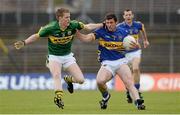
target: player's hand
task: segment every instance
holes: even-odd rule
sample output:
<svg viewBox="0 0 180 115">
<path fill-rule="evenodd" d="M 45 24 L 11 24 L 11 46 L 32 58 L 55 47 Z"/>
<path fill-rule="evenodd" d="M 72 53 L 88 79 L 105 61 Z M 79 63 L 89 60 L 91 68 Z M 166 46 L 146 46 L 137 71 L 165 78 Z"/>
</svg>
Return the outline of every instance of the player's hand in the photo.
<svg viewBox="0 0 180 115">
<path fill-rule="evenodd" d="M 103 28 L 107 29 L 107 27 L 105 21 L 102 23 L 103 27 Z"/>
<path fill-rule="evenodd" d="M 146 48 L 150 45 L 149 41 L 145 40 L 147 41 L 143 41 L 144 47 L 145 48 Z"/>
<path fill-rule="evenodd" d="M 140 44 L 137 42 L 131 42 L 130 44 L 130 48 L 129 46 L 130 50 L 134 49 L 141 48 Z"/>
<path fill-rule="evenodd" d="M 104 29 L 106 26 L 105 22 L 102 23 Z"/>
<path fill-rule="evenodd" d="M 18 50 L 25 46 L 25 41 L 21 40 L 22 41 L 18 41 L 14 43 L 14 47 Z"/>
</svg>

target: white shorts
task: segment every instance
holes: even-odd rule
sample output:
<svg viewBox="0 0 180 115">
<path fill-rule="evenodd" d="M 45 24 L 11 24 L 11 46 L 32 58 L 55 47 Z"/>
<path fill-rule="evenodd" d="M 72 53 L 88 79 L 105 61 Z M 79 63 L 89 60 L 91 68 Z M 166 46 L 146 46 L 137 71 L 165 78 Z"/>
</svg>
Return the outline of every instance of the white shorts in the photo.
<svg viewBox="0 0 180 115">
<path fill-rule="evenodd" d="M 63 69 L 65 69 L 69 67 L 71 65 L 75 63 L 76 63 L 76 59 L 73 57 L 74 55 L 75 54 L 71 53 L 70 54 L 63 56 L 49 55 L 48 60 L 49 61 L 55 61 L 61 64 L 62 64 Z M 48 65 L 47 66 L 48 68 Z"/>
<path fill-rule="evenodd" d="M 133 58 L 138 57 L 136 58 L 141 58 L 142 50 L 140 49 L 132 52 L 130 52 L 126 53 L 125 56 L 129 63 L 130 60 L 131 62 Z"/>
<path fill-rule="evenodd" d="M 113 76 L 115 76 L 117 69 L 119 69 L 121 65 L 129 63 L 128 62 L 126 58 L 122 58 L 117 60 L 112 61 L 106 60 L 101 63 L 101 67 L 102 66 L 112 73 Z"/>
</svg>

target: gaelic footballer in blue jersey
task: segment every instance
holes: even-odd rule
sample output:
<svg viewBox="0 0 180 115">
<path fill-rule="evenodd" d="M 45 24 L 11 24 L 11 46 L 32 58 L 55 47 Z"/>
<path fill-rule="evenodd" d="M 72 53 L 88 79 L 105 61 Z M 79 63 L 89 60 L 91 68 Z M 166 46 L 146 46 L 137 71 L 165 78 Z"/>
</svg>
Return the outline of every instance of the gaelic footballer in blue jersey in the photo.
<svg viewBox="0 0 180 115">
<path fill-rule="evenodd" d="M 113 78 L 114 75 L 117 74 L 120 76 L 125 85 L 131 93 L 135 103 L 136 107 L 141 110 L 146 108 L 143 104 L 143 100 L 140 99 L 137 89 L 134 86 L 132 75 L 129 66 L 128 68 L 126 57 L 125 59 L 123 44 L 122 45 L 123 40 L 127 35 L 127 33 L 122 29 L 116 28 L 117 20 L 116 16 L 113 14 L 107 14 L 105 18 L 105 26 L 107 27 L 97 29 L 92 33 L 86 35 L 79 32 L 76 33 L 77 37 L 81 40 L 85 42 L 89 42 L 97 39 L 99 43 L 98 49 L 99 51 L 99 59 L 101 63 L 101 66 L 98 72 L 96 80 L 97 80 L 97 84 L 98 88 L 102 95 L 102 100 L 99 102 L 100 104 L 101 109 L 106 109 L 107 107 L 108 100 L 109 100 L 111 96 L 109 92 L 108 91 L 106 83 Z"/>
<path fill-rule="evenodd" d="M 139 41 L 139 34 L 141 34 L 143 40 L 144 48 L 146 48 L 149 44 L 146 34 L 145 27 L 144 29 L 144 24 L 140 23 L 142 22 L 136 21 L 133 20 L 134 16 L 132 11 L 128 9 L 124 11 L 124 15 L 123 16 L 124 20 L 123 22 L 118 24 L 117 27 L 120 28 L 124 28 L 125 30 L 126 31 L 135 38 L 138 43 Z M 134 78 L 135 86 L 139 91 L 140 85 L 140 70 L 139 66 L 141 61 L 141 52 L 142 52 L 140 48 L 139 49 L 135 49 L 130 51 L 127 51 L 126 55 L 125 55 L 128 60 L 130 65 L 131 65 L 132 68 L 131 68 Z M 132 103 L 132 100 L 128 91 L 127 92 L 127 99 L 128 103 Z M 140 92 L 139 94 L 141 94 Z M 141 95 L 140 96 L 141 98 Z"/>
<path fill-rule="evenodd" d="M 99 61 L 101 62 L 107 60 L 113 60 L 111 61 L 116 60 L 122 58 L 126 57 L 124 55 L 124 53 L 125 50 L 122 44 L 123 42 L 124 37 L 125 37 L 129 34 L 122 29 L 117 29 L 109 31 L 107 31 L 107 30 L 103 28 L 100 28 L 94 31 L 95 38 L 99 41 L 98 51 L 99 53 Z M 110 26 L 109 28 L 111 28 Z"/>
</svg>

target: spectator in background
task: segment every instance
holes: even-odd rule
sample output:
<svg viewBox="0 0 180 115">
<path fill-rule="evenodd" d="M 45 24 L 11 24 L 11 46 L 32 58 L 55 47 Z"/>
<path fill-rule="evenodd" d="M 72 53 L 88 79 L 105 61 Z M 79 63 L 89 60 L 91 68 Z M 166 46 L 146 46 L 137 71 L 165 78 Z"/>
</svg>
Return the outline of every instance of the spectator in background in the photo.
<svg viewBox="0 0 180 115">
<path fill-rule="evenodd" d="M 73 0 L 65 0 L 65 4 L 67 4 L 71 6 L 73 6 Z"/>
<path fill-rule="evenodd" d="M 57 20 L 51 22 L 45 26 L 40 29 L 38 33 L 32 35 L 26 39 L 24 40 L 18 41 L 14 44 L 16 49 L 20 49 L 27 45 L 32 44 L 30 43 L 34 42 L 40 38 L 48 38 L 48 61 L 47 66 L 49 69 L 53 78 L 54 83 L 54 87 L 55 93 L 54 102 L 58 107 L 63 109 L 64 105 L 63 100 L 62 102 L 63 95 L 63 91 L 61 81 L 61 74 L 62 68 L 63 68 L 71 74 L 70 76 L 65 76 L 64 79 L 68 85 L 68 91 L 73 94 L 73 84 L 71 83 L 77 83 L 82 84 L 84 81 L 84 77 L 79 67 L 76 62 L 76 60 L 73 55 L 75 55 L 71 52 L 71 48 L 74 38 L 74 36 L 77 30 L 85 29 L 90 30 L 100 27 L 104 24 L 101 23 L 97 24 L 86 24 L 86 25 L 80 22 L 73 20 L 73 22 L 70 18 L 70 11 L 65 8 L 61 8 L 56 10 L 56 16 Z"/>
<path fill-rule="evenodd" d="M 133 20 L 134 16 L 133 12 L 131 10 L 127 9 L 126 11 L 125 9 L 123 16 L 124 20 L 123 22 L 118 24 L 117 27 L 120 28 L 124 28 L 128 33 L 128 34 L 133 36 L 137 41 L 138 43 L 139 41 L 139 34 L 141 34 L 143 41 L 144 47 L 145 49 L 148 45 L 149 47 L 149 42 L 147 38 L 146 33 L 144 26 L 144 24 L 138 21 L 135 21 Z M 134 78 L 135 86 L 139 92 L 140 84 L 140 68 L 141 56 L 141 52 L 142 52 L 140 48 L 138 49 L 131 50 L 126 52 L 126 55 L 125 55 L 129 62 L 129 64 L 131 68 L 132 73 Z M 132 103 L 132 99 L 128 90 L 127 89 L 126 96 L 127 94 L 127 99 L 128 103 Z M 140 91 L 139 94 L 142 99 L 143 97 L 141 95 Z"/>
</svg>

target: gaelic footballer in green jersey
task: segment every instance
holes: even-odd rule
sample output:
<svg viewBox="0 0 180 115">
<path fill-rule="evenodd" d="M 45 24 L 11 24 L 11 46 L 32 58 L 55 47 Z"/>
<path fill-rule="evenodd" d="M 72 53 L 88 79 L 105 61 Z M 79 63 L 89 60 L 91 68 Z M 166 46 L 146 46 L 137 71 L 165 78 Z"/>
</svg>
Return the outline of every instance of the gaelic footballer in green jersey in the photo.
<svg viewBox="0 0 180 115">
<path fill-rule="evenodd" d="M 76 33 L 76 29 L 80 30 L 84 28 L 84 24 L 80 22 L 74 21 L 70 21 L 70 23 L 68 27 L 64 30 L 61 30 L 59 25 L 58 21 L 54 21 L 49 24 L 43 27 L 39 30 L 38 35 L 41 37 L 48 37 L 48 51 L 49 51 L 48 53 L 53 55 L 62 56 L 66 55 L 70 53 L 71 53 L 71 48 L 75 33 Z"/>
<path fill-rule="evenodd" d="M 54 102 L 58 107 L 63 109 L 64 105 L 63 100 L 62 102 L 63 95 L 63 91 L 61 81 L 61 72 L 63 67 L 71 76 L 65 76 L 64 79 L 67 84 L 67 88 L 70 93 L 73 93 L 73 84 L 71 83 L 77 83 L 82 84 L 84 81 L 84 77 L 82 72 L 77 64 L 72 52 L 71 53 L 71 48 L 73 40 L 77 30 L 85 29 L 90 30 L 92 30 L 103 26 L 103 24 L 102 23 L 96 24 L 84 24 L 80 22 L 76 21 L 71 21 L 70 16 L 70 11 L 65 8 L 61 8 L 56 10 L 56 17 L 57 21 L 53 21 L 48 24 L 40 29 L 38 33 L 32 35 L 26 39 L 24 40 L 18 41 L 14 44 L 16 49 L 20 49 L 26 45 L 27 45 L 35 41 L 40 38 L 44 38 L 42 37 L 48 38 L 48 58 L 49 62 L 48 63 L 48 67 L 51 73 L 53 80 L 55 93 Z"/>
</svg>

